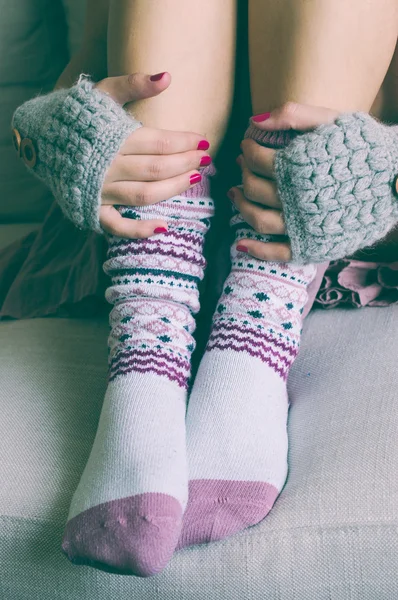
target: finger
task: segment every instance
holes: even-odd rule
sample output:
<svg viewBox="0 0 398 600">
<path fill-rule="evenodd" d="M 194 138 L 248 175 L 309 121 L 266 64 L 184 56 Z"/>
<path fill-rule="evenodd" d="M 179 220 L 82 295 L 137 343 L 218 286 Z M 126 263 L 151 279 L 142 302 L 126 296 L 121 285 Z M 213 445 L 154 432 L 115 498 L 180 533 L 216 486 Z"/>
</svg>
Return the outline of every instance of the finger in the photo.
<svg viewBox="0 0 398 600">
<path fill-rule="evenodd" d="M 244 252 L 260 260 L 279 262 L 289 262 L 292 258 L 291 247 L 289 243 L 271 242 L 266 242 L 268 243 L 247 239 L 243 239 L 238 241 L 237 249 L 239 252 L 238 248 L 245 248 Z"/>
<path fill-rule="evenodd" d="M 329 123 L 333 123 L 340 113 L 332 109 L 322 107 L 318 107 L 290 102 L 287 103 L 271 112 L 252 118 L 255 126 L 265 131 L 290 130 L 290 129 L 303 132 L 311 130 L 323 124 Z M 263 115 L 264 120 L 257 120 Z"/>
<path fill-rule="evenodd" d="M 164 156 L 154 155 L 118 155 L 112 163 L 107 172 L 107 181 L 159 181 L 175 177 L 189 172 L 195 169 L 209 165 L 212 159 L 204 151 L 188 151 L 188 152 Z"/>
<path fill-rule="evenodd" d="M 233 197 L 233 203 L 244 219 L 258 233 L 266 235 L 270 234 L 283 235 L 286 233 L 285 225 L 282 212 L 277 210 L 270 209 L 266 209 L 255 204 L 246 199 L 242 192 L 239 188 L 232 188 L 231 192 Z"/>
<path fill-rule="evenodd" d="M 248 169 L 244 160 L 243 157 L 240 163 L 242 171 L 243 193 L 246 198 L 251 201 L 269 207 L 281 210 L 282 206 L 277 194 L 277 187 L 275 182 L 256 175 L 249 169 Z"/>
<path fill-rule="evenodd" d="M 270 148 L 265 148 L 253 140 L 249 139 L 244 139 L 241 144 L 241 147 L 246 165 L 253 173 L 271 179 L 275 179 L 275 165 L 274 167 L 276 151 Z"/>
<path fill-rule="evenodd" d="M 200 134 L 192 132 L 179 132 L 142 127 L 131 133 L 119 151 L 123 154 L 148 155 L 166 155 L 185 152 L 193 150 L 200 150 L 207 151 L 210 145 L 206 139 Z"/>
<path fill-rule="evenodd" d="M 113 204 L 118 204 L 134 206 L 145 206 L 158 203 L 183 193 L 201 181 L 201 176 L 196 170 L 173 178 L 160 181 L 150 182 L 125 181 L 113 182 L 109 184 L 104 184 L 102 192 L 102 203 L 106 205 Z"/>
<path fill-rule="evenodd" d="M 141 73 L 136 73 L 128 75 L 104 78 L 94 87 L 111 96 L 113 100 L 122 105 L 130 102 L 152 97 L 156 96 L 169 87 L 171 81 L 171 77 L 169 73 L 165 73 L 152 76 Z"/>
<path fill-rule="evenodd" d="M 112 206 L 102 206 L 100 209 L 100 223 L 103 229 L 108 233 L 119 237 L 135 239 L 143 239 L 148 238 L 154 235 L 159 235 L 154 231 L 158 228 L 162 228 L 167 230 L 167 223 L 161 219 L 157 220 L 136 220 L 122 217 L 122 215 Z"/>
</svg>

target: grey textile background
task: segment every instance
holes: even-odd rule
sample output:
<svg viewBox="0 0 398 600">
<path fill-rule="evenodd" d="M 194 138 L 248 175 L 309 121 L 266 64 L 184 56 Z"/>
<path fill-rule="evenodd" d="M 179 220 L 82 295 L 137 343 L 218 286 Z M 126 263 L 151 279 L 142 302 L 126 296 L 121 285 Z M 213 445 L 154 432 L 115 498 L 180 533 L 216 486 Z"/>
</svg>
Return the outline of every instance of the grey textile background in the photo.
<svg viewBox="0 0 398 600">
<path fill-rule="evenodd" d="M 292 404 L 289 415 L 289 475 L 285 488 L 268 517 L 261 524 L 219 543 L 178 552 L 165 572 L 148 580 L 112 575 L 69 564 L 60 551 L 60 542 L 70 500 L 90 450 L 105 388 L 107 323 L 103 322 L 54 319 L 0 323 L 0 595 L 1 600 L 242 600 L 392 600 L 398 597 L 398 424 L 397 389 L 398 307 L 376 309 L 315 311 L 307 318 L 302 352 L 289 379 Z"/>
</svg>

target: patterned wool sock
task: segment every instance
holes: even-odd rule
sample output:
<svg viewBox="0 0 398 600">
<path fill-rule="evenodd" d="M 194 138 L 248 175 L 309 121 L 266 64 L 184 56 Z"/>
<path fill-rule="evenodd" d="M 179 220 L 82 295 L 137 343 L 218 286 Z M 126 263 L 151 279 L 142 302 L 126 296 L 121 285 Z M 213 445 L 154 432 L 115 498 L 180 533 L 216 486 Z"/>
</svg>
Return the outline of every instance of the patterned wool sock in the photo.
<svg viewBox="0 0 398 600">
<path fill-rule="evenodd" d="M 213 321 L 212 332 L 194 384 L 187 411 L 187 441 L 190 478 L 189 487 L 189 501 L 184 517 L 178 548 L 222 539 L 261 521 L 270 511 L 286 480 L 288 443 L 287 432 L 288 401 L 286 383 L 289 370 L 298 352 L 302 323 L 302 313 L 308 297 L 307 288 L 316 275 L 316 267 L 260 261 L 237 251 L 234 245 L 232 249 L 232 270 L 226 281 Z M 278 132 L 266 134 L 251 126 L 246 134 L 267 146 L 279 148 L 289 140 L 289 134 Z M 253 237 L 266 241 L 265 236 L 258 236 L 237 213 L 231 221 L 237 240 Z"/>
<path fill-rule="evenodd" d="M 105 271 L 112 277 L 112 285 L 107 291 L 107 300 L 114 304 L 111 315 L 109 382 L 92 451 L 78 487 L 73 497 L 63 543 L 63 551 L 73 563 L 93 566 L 111 572 L 148 576 L 161 571 L 172 556 L 179 537 L 188 491 L 185 433 L 186 400 L 195 323 L 193 316 L 199 309 L 198 286 L 204 271 L 203 244 L 213 211 L 213 203 L 208 196 L 208 168 L 203 174 L 202 182 L 183 195 L 154 206 L 137 209 L 121 208 L 123 216 L 135 219 L 165 218 L 168 222 L 168 232 L 143 240 L 130 240 L 111 237 Z"/>
</svg>

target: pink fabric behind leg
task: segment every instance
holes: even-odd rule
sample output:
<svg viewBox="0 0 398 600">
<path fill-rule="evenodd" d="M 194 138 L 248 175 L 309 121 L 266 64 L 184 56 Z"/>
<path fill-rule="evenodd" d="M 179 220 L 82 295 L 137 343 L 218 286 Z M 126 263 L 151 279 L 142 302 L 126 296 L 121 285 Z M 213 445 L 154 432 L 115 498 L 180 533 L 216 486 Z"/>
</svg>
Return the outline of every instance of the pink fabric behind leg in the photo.
<svg viewBox="0 0 398 600">
<path fill-rule="evenodd" d="M 313 305 L 322 282 L 325 273 L 330 263 L 323 263 L 318 265 L 316 277 L 308 287 L 308 299 L 307 303 L 304 308 L 303 319 L 308 315 Z"/>
</svg>

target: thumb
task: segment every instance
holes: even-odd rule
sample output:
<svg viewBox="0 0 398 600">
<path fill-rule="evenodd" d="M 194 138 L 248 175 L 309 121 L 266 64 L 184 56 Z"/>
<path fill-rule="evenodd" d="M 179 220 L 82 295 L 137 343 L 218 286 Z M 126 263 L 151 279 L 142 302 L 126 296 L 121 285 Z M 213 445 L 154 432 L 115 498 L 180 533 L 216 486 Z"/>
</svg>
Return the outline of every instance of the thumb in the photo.
<svg viewBox="0 0 398 600">
<path fill-rule="evenodd" d="M 136 73 L 122 76 L 110 77 L 101 80 L 95 87 L 101 91 L 109 95 L 114 100 L 122 105 L 131 102 L 156 96 L 168 88 L 171 82 L 171 77 L 169 73 L 165 72 L 152 76 L 140 73 Z"/>
<path fill-rule="evenodd" d="M 253 124 L 257 127 L 265 131 L 288 130 L 293 130 L 302 132 L 309 131 L 323 124 L 333 123 L 340 113 L 336 111 L 328 108 L 312 106 L 289 102 L 269 113 L 252 117 Z"/>
</svg>

